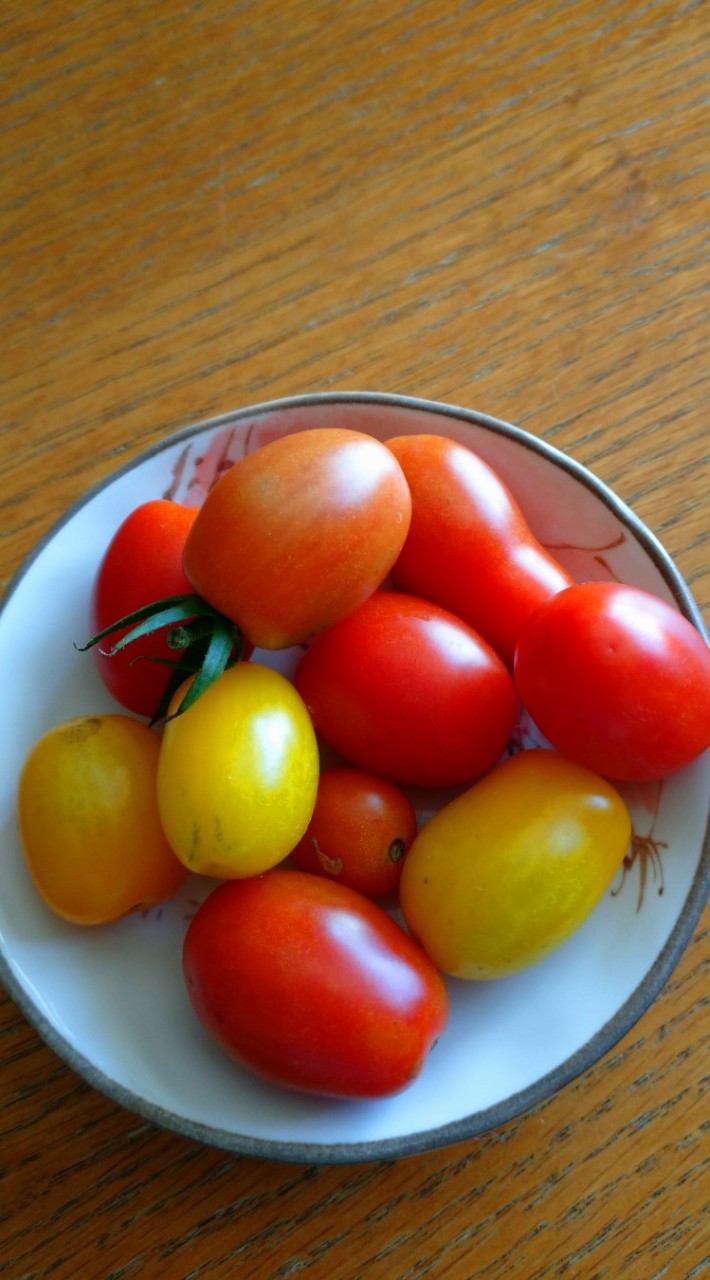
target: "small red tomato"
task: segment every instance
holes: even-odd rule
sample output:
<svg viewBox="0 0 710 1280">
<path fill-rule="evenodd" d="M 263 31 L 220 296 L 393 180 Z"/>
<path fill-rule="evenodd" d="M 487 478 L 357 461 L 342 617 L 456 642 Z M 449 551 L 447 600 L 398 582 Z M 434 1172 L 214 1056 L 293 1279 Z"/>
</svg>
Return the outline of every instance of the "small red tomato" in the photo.
<svg viewBox="0 0 710 1280">
<path fill-rule="evenodd" d="M 518 701 L 511 676 L 501 659 L 471 628 L 441 607 L 402 593 L 379 591 L 347 618 L 315 638 L 298 665 L 294 680 L 312 715 L 316 731 L 340 755 L 355 766 L 404 785 L 432 787 L 457 785 L 473 780 L 495 764 L 507 745 L 517 717 Z"/>
<path fill-rule="evenodd" d="M 102 559 L 94 585 L 92 606 L 94 631 L 98 632 L 138 609 L 165 597 L 191 593 L 191 588 L 182 568 L 184 546 L 198 510 L 158 499 L 142 504 L 125 519 L 113 537 Z M 158 658 L 174 660 L 175 654 L 168 649 L 163 629 L 128 646 L 111 657 L 94 648 L 99 675 L 112 696 L 123 706 L 139 715 L 152 716 L 159 704 L 171 674 L 169 668 L 151 659 Z M 113 632 L 106 642 L 106 648 L 116 643 L 129 628 Z"/>
<path fill-rule="evenodd" d="M 189 995 L 199 1020 L 226 1052 L 259 1077 L 288 1088 L 327 1096 L 369 1098 L 399 1092 L 416 1078 L 448 1018 L 448 997 L 442 976 L 420 947 L 381 907 L 345 886 L 299 871 L 279 868 L 250 879 L 224 882 L 200 905 L 187 930 L 183 952 L 183 969 Z"/>
<path fill-rule="evenodd" d="M 673 607 L 647 592 L 613 582 L 588 582 L 568 588 L 537 611 L 520 634 L 515 660 L 515 679 L 525 707 L 548 740 L 568 758 L 604 776 L 617 780 L 639 781 L 658 780 L 684 767 L 710 746 L 710 648 L 695 627 Z"/>
<path fill-rule="evenodd" d="M 348 768 L 331 768 L 321 772 L 314 812 L 307 831 L 292 853 L 293 860 L 300 869 L 331 878 L 371 898 L 378 898 L 395 891 L 398 885 L 405 855 L 417 833 L 417 820 L 414 808 L 407 796 L 393 783 L 362 771 Z"/>
<path fill-rule="evenodd" d="M 480 633 L 511 666 L 516 640 L 524 620 L 539 605 L 572 582 L 569 573 L 538 543 L 513 497 L 493 469 L 468 448 L 445 437 L 431 435 L 395 437 L 387 442 L 402 467 L 412 495 L 412 517 L 408 536 L 392 573 L 396 587 L 434 601 L 453 612 Z"/>
<path fill-rule="evenodd" d="M 229 468 L 208 495 L 187 541 L 184 568 L 198 595 L 235 623 L 254 645 L 273 651 L 300 643 L 350 613 L 381 584 L 398 555 L 409 527 L 411 504 L 409 490 L 397 460 L 381 442 L 361 432 L 336 428 L 304 430 L 272 441 Z"/>
</svg>

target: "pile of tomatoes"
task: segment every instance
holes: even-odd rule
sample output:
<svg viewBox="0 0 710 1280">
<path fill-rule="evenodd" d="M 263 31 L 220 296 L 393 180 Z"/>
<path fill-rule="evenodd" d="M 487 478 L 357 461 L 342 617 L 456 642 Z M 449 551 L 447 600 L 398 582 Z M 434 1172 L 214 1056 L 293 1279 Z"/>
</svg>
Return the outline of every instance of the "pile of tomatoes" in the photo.
<svg viewBox="0 0 710 1280">
<path fill-rule="evenodd" d="M 60 723 L 38 742 L 25 763 L 19 786 L 19 825 L 28 867 L 47 906 L 73 924 L 101 924 L 174 895 L 190 871 L 216 882 L 185 931 L 183 973 L 196 1014 L 214 1038 L 248 1069 L 283 1086 L 329 1095 L 371 1097 L 399 1091 L 415 1078 L 448 1019 L 446 975 L 476 980 L 507 976 L 535 962 L 570 936 L 599 901 L 625 857 L 632 827 L 617 781 L 665 778 L 710 746 L 710 649 L 679 612 L 645 592 L 614 582 L 576 584 L 536 540 L 499 476 L 470 450 L 444 437 L 413 434 L 382 442 L 356 431 L 314 428 L 275 440 L 238 462 L 221 477 L 198 510 L 158 499 L 138 507 L 118 529 L 99 567 L 94 590 L 95 652 L 101 677 L 123 710 Z M 507 752 L 523 704 L 551 747 Z M 419 830 L 415 804 L 418 788 L 441 789 L 442 805 Z M 269 664 L 268 654 L 298 646 L 301 652 L 292 680 Z"/>
</svg>

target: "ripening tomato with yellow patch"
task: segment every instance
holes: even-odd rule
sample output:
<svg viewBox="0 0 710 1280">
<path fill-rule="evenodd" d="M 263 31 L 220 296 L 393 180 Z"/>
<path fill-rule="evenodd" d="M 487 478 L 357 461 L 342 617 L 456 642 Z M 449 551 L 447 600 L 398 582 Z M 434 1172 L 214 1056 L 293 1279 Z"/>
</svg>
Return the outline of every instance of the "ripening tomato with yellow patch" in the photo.
<svg viewBox="0 0 710 1280">
<path fill-rule="evenodd" d="M 350 613 L 381 585 L 403 547 L 411 517 L 411 496 L 399 463 L 389 449 L 375 438 L 354 430 L 326 427 L 295 432 L 272 441 L 235 463 L 208 494 L 186 539 L 184 570 L 195 591 L 212 607 L 231 620 L 254 645 L 271 651 L 302 643 Z"/>
<path fill-rule="evenodd" d="M 420 832 L 409 850 L 400 881 L 400 904 L 408 927 L 442 971 L 463 979 L 489 979 L 507 976 L 542 959 L 571 936 L 596 907 L 621 865 L 630 841 L 631 821 L 624 800 L 609 782 L 551 750 L 535 749 L 521 752 L 509 758 L 439 811 Z"/>
</svg>

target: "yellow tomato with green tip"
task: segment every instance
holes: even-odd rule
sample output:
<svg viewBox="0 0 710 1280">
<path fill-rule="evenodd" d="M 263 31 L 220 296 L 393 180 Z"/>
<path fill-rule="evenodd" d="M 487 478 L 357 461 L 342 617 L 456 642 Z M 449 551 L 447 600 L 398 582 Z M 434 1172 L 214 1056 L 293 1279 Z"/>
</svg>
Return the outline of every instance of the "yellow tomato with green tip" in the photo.
<svg viewBox="0 0 710 1280">
<path fill-rule="evenodd" d="M 279 863 L 289 854 L 306 830 L 315 805 L 319 773 L 319 758 L 314 730 L 306 705 L 286 676 L 258 663 L 246 662 L 228 668 L 186 711 L 170 718 L 185 692 L 185 685 L 175 694 L 165 726 L 159 759 L 157 789 L 159 810 L 165 833 L 178 859 L 193 872 L 226 879 L 258 875 Z"/>
<path fill-rule="evenodd" d="M 624 800 L 610 783 L 551 750 L 535 749 L 513 755 L 440 810 L 415 838 L 405 861 L 400 884 L 400 903 L 407 926 L 443 972 L 463 979 L 492 979 L 510 975 L 539 961 L 571 936 L 596 907 L 621 865 L 630 841 L 631 821 Z"/>
</svg>

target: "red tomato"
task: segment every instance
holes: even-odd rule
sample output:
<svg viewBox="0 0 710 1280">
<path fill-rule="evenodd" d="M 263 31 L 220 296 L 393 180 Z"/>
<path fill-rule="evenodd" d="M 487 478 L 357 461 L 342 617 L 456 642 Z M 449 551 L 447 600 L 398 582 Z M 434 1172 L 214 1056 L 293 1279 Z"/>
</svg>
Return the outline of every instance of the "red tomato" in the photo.
<svg viewBox="0 0 710 1280">
<path fill-rule="evenodd" d="M 399 783 L 426 786 L 452 786 L 470 781 L 495 764 L 506 746 L 517 717 L 518 701 L 510 673 L 492 649 L 468 626 L 443 608 L 408 595 L 380 590 L 350 616 L 316 638 L 299 663 L 294 680 L 311 713 L 317 733 L 351 764 Z"/>
<path fill-rule="evenodd" d="M 160 499 L 142 504 L 126 518 L 114 536 L 103 558 L 95 581 L 92 606 L 94 631 L 98 632 L 143 606 L 168 596 L 191 593 L 191 589 L 182 568 L 184 546 L 198 510 Z M 96 646 L 94 651 L 101 680 L 120 704 L 139 715 L 153 716 L 170 677 L 170 670 L 156 661 L 142 660 L 145 655 L 175 659 L 165 642 L 166 629 L 162 629 L 107 658 Z M 104 648 L 117 642 L 128 628 L 112 633 Z"/>
<path fill-rule="evenodd" d="M 535 539 L 514 499 L 494 471 L 465 446 L 436 435 L 401 436 L 386 442 L 403 469 L 412 494 L 412 517 L 408 537 L 392 572 L 395 586 L 443 605 L 478 631 L 511 666 L 516 640 L 524 620 L 539 605 L 572 582 L 571 577 Z"/>
<path fill-rule="evenodd" d="M 225 882 L 204 901 L 190 923 L 184 943 L 183 964 L 188 991 L 198 1018 L 224 1050 L 258 1076 L 295 1090 L 340 1097 L 374 1097 L 398 1092 L 415 1079 L 448 1018 L 448 999 L 442 977 L 417 943 L 377 905 L 344 886 L 300 871 L 277 869 L 251 879 Z"/>
<path fill-rule="evenodd" d="M 331 878 L 373 899 L 394 892 L 398 885 L 405 855 L 417 833 L 417 820 L 414 808 L 407 796 L 391 782 L 359 770 L 344 768 L 331 768 L 321 772 L 315 808 L 307 831 L 292 853 L 293 860 L 300 869 Z"/>
<path fill-rule="evenodd" d="M 238 625 L 253 644 L 271 650 L 298 644 L 350 613 L 381 584 L 398 555 L 409 527 L 412 499 L 400 467 L 392 453 L 376 439 L 351 430 L 323 428 L 298 432 L 273 441 L 236 463 L 212 489 L 198 515 L 185 550 L 185 571 L 197 594 Z"/>
<path fill-rule="evenodd" d="M 612 582 L 589 582 L 571 587 L 539 609 L 522 630 L 515 657 L 515 677 L 521 698 L 542 732 L 561 753 L 592 770 L 613 779 L 638 781 L 660 779 L 688 764 L 710 745 L 710 649 L 694 626 L 671 606 L 644 591 Z"/>
</svg>

